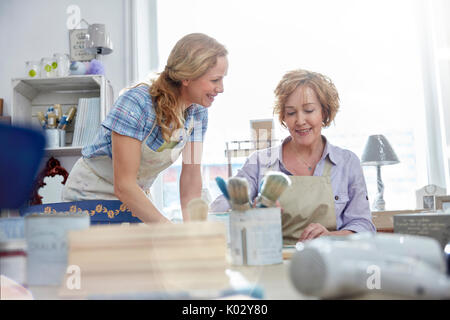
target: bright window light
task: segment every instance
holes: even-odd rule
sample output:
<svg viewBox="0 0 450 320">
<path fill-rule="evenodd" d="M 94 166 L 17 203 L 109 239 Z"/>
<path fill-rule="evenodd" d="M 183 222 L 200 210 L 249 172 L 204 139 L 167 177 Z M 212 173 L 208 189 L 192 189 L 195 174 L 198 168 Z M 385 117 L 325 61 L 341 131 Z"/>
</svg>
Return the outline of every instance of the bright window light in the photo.
<svg viewBox="0 0 450 320">
<path fill-rule="evenodd" d="M 158 24 L 159 70 L 163 70 L 169 54 L 176 41 L 188 33 L 197 32 L 206 33 L 225 45 L 229 52 L 229 70 L 225 82 L 225 91 L 217 97 L 209 112 L 209 125 L 204 146 L 204 179 L 214 199 L 219 193 L 213 178 L 219 174 L 226 178 L 226 159 L 224 153 L 226 140 L 250 140 L 250 120 L 272 118 L 272 109 L 274 102 L 274 89 L 284 73 L 290 70 L 301 68 L 323 73 L 333 80 L 340 94 L 341 106 L 334 123 L 322 132 L 332 144 L 349 149 L 360 157 L 368 136 L 374 134 L 383 134 L 388 138 L 400 160 L 399 164 L 383 167 L 382 171 L 385 190 L 386 210 L 415 209 L 415 190 L 427 184 L 425 156 L 424 111 L 420 53 L 413 4 L 411 0 L 365 0 L 313 0 L 304 1 L 284 0 L 271 1 L 235 0 L 165 0 L 157 2 Z M 171 210 L 179 210 L 178 179 L 180 161 L 165 173 L 165 206 Z M 363 167 L 371 203 L 376 193 L 376 167 Z M 277 139 L 286 137 L 288 132 L 282 129 L 275 119 Z M 234 159 L 235 169 L 246 159 Z"/>
</svg>

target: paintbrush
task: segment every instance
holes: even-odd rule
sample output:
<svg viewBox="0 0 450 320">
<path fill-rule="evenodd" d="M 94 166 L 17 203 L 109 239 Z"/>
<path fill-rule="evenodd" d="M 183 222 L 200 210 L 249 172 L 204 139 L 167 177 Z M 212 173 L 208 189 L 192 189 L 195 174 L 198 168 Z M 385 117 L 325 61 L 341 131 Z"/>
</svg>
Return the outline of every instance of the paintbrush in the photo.
<svg viewBox="0 0 450 320">
<path fill-rule="evenodd" d="M 220 177 L 216 177 L 215 179 L 218 186 L 221 191 L 227 200 L 231 200 L 230 199 L 227 189 L 227 185 L 225 181 Z"/>
<path fill-rule="evenodd" d="M 187 208 L 189 215 L 191 221 L 205 221 L 207 220 L 208 210 L 208 205 L 203 199 L 199 198 L 194 198 L 188 203 Z"/>
<path fill-rule="evenodd" d="M 233 177 L 228 180 L 227 188 L 230 199 L 231 206 L 233 210 L 243 211 L 247 210 L 251 208 L 251 204 L 249 200 L 248 189 L 248 183 L 246 179 L 237 177 Z"/>
<path fill-rule="evenodd" d="M 269 207 L 276 207 L 276 202 L 284 191 L 291 185 L 291 181 L 289 177 L 285 174 L 281 172 L 269 171 L 265 176 L 261 187 L 261 191 L 255 201 L 256 207 L 260 208 Z"/>
</svg>

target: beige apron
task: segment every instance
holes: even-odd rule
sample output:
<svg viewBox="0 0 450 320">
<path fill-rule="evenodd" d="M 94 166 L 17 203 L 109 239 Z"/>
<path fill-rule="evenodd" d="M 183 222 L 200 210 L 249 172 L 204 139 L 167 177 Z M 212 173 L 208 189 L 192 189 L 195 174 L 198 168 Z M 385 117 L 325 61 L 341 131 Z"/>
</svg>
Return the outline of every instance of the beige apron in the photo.
<svg viewBox="0 0 450 320">
<path fill-rule="evenodd" d="M 334 197 L 330 179 L 332 165 L 327 156 L 325 161 L 323 175 L 321 176 L 289 176 L 292 183 L 283 193 L 280 198 L 280 204 L 283 209 L 282 218 L 282 222 L 283 240 L 284 244 L 294 244 L 297 242 L 305 228 L 311 223 L 319 223 L 330 231 L 336 230 L 336 217 L 334 203 Z"/>
<path fill-rule="evenodd" d="M 112 160 L 108 155 L 91 158 L 87 158 L 81 157 L 75 164 L 71 171 L 62 193 L 62 201 L 66 202 L 70 201 L 93 200 L 97 199 L 102 200 L 118 200 L 114 193 L 113 165 Z M 183 128 L 175 131 L 172 135 L 171 142 L 166 142 L 156 151 L 151 150 L 147 145 L 147 141 L 155 127 L 156 121 L 150 132 L 142 143 L 141 150 L 141 158 L 140 165 L 137 176 L 137 183 L 145 192 L 149 189 L 160 172 L 166 169 L 177 160 L 185 145 L 193 129 L 193 119 L 192 117 L 187 130 Z M 171 146 L 176 143 L 173 149 Z"/>
</svg>

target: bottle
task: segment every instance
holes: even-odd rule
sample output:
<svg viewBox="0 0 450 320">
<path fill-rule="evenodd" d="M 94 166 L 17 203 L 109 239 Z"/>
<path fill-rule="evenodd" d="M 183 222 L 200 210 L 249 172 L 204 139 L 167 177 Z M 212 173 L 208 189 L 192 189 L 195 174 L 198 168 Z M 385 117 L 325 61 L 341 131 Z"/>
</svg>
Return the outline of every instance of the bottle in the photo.
<svg viewBox="0 0 450 320">
<path fill-rule="evenodd" d="M 72 106 L 74 107 L 72 107 L 69 109 L 67 119 L 66 118 L 67 122 L 68 122 L 72 121 L 75 115 L 76 111 L 76 107 Z"/>
<path fill-rule="evenodd" d="M 54 108 L 55 107 L 52 106 L 48 107 L 48 108 L 45 114 L 45 117 L 48 121 L 48 116 L 50 113 L 54 113 Z"/>
<path fill-rule="evenodd" d="M 55 129 L 57 125 L 57 118 L 55 113 L 53 112 L 51 112 L 47 114 L 48 122 L 48 128 L 51 129 Z"/>
<path fill-rule="evenodd" d="M 37 117 L 43 129 L 45 129 L 47 124 L 46 118 L 45 117 L 43 113 L 44 112 L 39 111 L 38 113 L 37 111 Z"/>
<path fill-rule="evenodd" d="M 63 130 L 65 130 L 67 125 L 72 121 L 76 113 L 76 109 L 75 107 L 71 107 L 66 115 L 63 116 L 61 120 L 59 128 Z"/>
<path fill-rule="evenodd" d="M 61 105 L 59 104 L 55 104 L 54 107 L 54 111 L 56 115 L 58 122 L 60 121 L 62 116 L 62 112 Z"/>
</svg>

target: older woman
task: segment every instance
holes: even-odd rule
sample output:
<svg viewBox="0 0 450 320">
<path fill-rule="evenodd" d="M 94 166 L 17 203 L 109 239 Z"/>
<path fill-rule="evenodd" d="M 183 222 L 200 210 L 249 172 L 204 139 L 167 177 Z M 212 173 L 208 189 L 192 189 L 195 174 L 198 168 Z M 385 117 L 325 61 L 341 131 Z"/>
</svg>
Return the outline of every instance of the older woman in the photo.
<svg viewBox="0 0 450 320">
<path fill-rule="evenodd" d="M 280 171 L 290 176 L 292 184 L 281 196 L 280 203 L 283 210 L 282 223 L 284 243 L 289 244 L 319 237 L 325 235 L 345 235 L 357 232 L 369 231 L 374 232 L 375 228 L 372 222 L 365 181 L 358 157 L 352 152 L 332 145 L 322 134 L 322 128 L 330 126 L 339 108 L 339 98 L 337 90 L 331 80 L 323 75 L 305 70 L 295 70 L 285 74 L 274 91 L 277 99 L 273 114 L 278 114 L 282 126 L 288 129 L 290 134 L 279 146 L 254 152 L 238 172 L 237 176 L 246 178 L 249 184 L 250 194 L 252 200 L 257 196 L 262 179 L 267 171 Z M 211 211 L 225 211 L 229 207 L 225 198 L 221 196 L 211 204 Z"/>
</svg>

